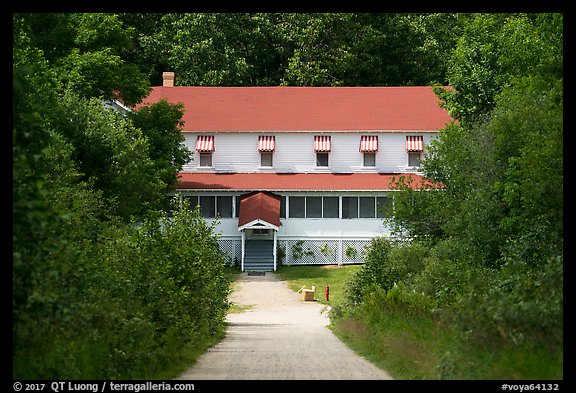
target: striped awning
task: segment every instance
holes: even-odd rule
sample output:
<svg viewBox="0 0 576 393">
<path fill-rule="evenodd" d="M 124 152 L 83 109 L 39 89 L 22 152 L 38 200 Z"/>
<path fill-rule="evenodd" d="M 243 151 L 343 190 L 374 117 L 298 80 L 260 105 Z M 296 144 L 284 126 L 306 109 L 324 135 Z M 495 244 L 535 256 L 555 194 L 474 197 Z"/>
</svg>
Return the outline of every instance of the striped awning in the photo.
<svg viewBox="0 0 576 393">
<path fill-rule="evenodd" d="M 359 152 L 371 153 L 374 153 L 378 151 L 378 136 L 376 135 L 372 135 L 368 136 L 361 136 Z"/>
<path fill-rule="evenodd" d="M 199 152 L 212 152 L 215 150 L 214 145 L 214 136 L 212 135 L 198 135 L 197 138 L 196 146 L 196 150 Z"/>
<path fill-rule="evenodd" d="M 261 152 L 273 152 L 275 149 L 275 136 L 259 136 L 258 145 L 258 151 Z"/>
<path fill-rule="evenodd" d="M 314 148 L 315 152 L 330 152 L 331 150 L 331 136 L 315 136 L 314 139 Z"/>
<path fill-rule="evenodd" d="M 425 149 L 424 148 L 423 136 L 406 136 L 406 150 L 409 152 L 421 152 Z"/>
</svg>

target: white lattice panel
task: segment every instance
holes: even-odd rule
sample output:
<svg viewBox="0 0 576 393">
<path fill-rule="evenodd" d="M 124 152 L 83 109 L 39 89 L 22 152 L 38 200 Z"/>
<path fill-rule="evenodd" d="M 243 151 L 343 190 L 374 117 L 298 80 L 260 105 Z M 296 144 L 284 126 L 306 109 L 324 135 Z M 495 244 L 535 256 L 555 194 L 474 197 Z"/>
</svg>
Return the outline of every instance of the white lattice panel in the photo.
<svg viewBox="0 0 576 393">
<path fill-rule="evenodd" d="M 237 263 L 239 264 L 241 260 L 242 245 L 241 240 L 231 239 L 218 239 L 219 249 L 225 254 L 228 261 L 230 265 Z"/>
<path fill-rule="evenodd" d="M 341 259 L 343 264 L 350 263 L 363 263 L 368 249 L 370 246 L 370 240 L 342 240 L 342 254 Z"/>
</svg>

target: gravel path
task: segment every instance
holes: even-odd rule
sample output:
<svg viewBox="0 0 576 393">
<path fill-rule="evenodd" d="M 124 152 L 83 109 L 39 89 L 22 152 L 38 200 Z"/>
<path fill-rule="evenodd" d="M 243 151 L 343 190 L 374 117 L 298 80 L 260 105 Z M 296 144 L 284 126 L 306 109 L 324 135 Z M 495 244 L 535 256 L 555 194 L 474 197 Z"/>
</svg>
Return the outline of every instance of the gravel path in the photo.
<svg viewBox="0 0 576 393">
<path fill-rule="evenodd" d="M 320 303 L 302 300 L 301 295 L 289 289 L 285 282 L 279 280 L 274 273 L 268 272 L 263 276 L 248 276 L 246 272 L 241 274 L 231 295 L 231 301 L 238 306 L 250 306 L 249 310 L 239 313 L 231 313 L 227 316 L 228 328 L 224 339 L 201 356 L 195 364 L 177 379 L 189 380 L 343 380 L 392 379 L 388 374 L 352 351 L 335 336 L 327 326 L 329 322 L 326 312 L 326 306 Z"/>
</svg>

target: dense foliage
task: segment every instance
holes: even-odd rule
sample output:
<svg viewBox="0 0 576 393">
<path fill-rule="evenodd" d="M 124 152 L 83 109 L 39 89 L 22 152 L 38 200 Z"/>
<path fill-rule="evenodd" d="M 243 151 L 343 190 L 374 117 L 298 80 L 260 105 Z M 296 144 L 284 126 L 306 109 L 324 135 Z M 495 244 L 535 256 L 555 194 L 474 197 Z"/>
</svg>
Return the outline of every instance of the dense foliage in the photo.
<svg viewBox="0 0 576 393">
<path fill-rule="evenodd" d="M 407 310 L 420 309 L 439 319 L 457 331 L 464 342 L 495 348 L 520 345 L 542 348 L 558 363 L 562 365 L 563 321 L 563 85 L 562 62 L 562 15 L 477 15 L 467 26 L 452 55 L 448 76 L 455 90 L 440 93 L 446 100 L 446 106 L 460 121 L 446 127 L 428 149 L 422 170 L 438 190 L 426 187 L 416 190 L 408 188 L 405 179 L 398 179 L 391 224 L 395 234 L 405 240 L 393 243 L 381 238 L 373 242 L 364 266 L 350 283 L 349 301 L 358 305 L 374 297 Z"/>
<path fill-rule="evenodd" d="M 276 86 L 281 85 L 304 86 L 381 86 L 446 84 L 447 58 L 467 17 L 456 14 L 296 13 L 208 13 L 192 14 L 168 13 L 164 14 L 123 14 L 119 17 L 138 33 L 133 48 L 126 49 L 131 57 L 149 77 L 153 85 L 160 85 L 162 71 L 175 71 L 177 85 L 234 86 Z"/>
<path fill-rule="evenodd" d="M 13 377 L 17 379 L 79 379 L 150 378 L 160 375 L 188 350 L 202 346 L 221 329 L 228 302 L 229 281 L 212 227 L 206 225 L 198 212 L 176 206 L 169 221 L 161 208 L 186 155 L 179 127 L 182 108 L 164 102 L 146 107 L 142 113 L 127 117 L 104 104 L 114 97 L 122 98 L 127 103 L 140 101 L 150 88 L 144 77 L 122 59 L 115 44 L 124 31 L 117 17 L 110 15 L 14 15 L 13 86 Z"/>
</svg>

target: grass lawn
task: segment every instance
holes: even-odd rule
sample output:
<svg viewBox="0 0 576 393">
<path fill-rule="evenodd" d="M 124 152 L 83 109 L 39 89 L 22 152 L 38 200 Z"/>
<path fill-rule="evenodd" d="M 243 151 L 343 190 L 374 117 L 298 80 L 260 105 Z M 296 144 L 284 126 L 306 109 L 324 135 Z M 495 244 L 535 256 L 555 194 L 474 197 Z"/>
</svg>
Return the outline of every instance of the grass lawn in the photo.
<svg viewBox="0 0 576 393">
<path fill-rule="evenodd" d="M 289 266 L 285 265 L 279 267 L 276 273 L 281 280 L 288 281 L 288 285 L 290 289 L 297 291 L 304 286 L 308 289 L 315 285 L 315 300 L 319 302 L 333 306 L 345 301 L 345 292 L 346 284 L 350 276 L 359 269 L 362 265 L 324 265 L 318 266 L 314 265 L 304 266 Z M 326 303 L 325 294 L 325 288 L 329 286 L 329 301 Z"/>
</svg>

